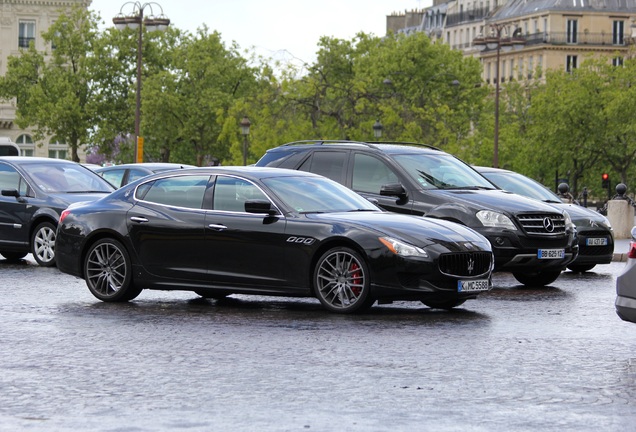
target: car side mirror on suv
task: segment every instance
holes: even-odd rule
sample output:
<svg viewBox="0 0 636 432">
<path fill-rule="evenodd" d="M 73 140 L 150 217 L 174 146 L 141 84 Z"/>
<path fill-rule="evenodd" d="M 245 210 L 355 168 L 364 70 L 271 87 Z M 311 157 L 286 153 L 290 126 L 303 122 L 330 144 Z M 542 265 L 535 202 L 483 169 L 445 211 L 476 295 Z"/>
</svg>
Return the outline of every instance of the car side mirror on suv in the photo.
<svg viewBox="0 0 636 432">
<path fill-rule="evenodd" d="M 395 196 L 401 199 L 406 198 L 407 194 L 405 189 L 402 184 L 398 183 L 388 184 L 382 185 L 380 191 L 380 195 L 385 196 Z"/>
</svg>

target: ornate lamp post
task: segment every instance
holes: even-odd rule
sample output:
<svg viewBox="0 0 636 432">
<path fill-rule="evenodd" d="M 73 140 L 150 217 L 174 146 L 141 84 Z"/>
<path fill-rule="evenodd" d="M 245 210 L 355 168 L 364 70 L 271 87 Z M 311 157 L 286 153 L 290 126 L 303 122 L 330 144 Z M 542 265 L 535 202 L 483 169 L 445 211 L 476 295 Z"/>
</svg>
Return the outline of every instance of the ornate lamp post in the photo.
<svg viewBox="0 0 636 432">
<path fill-rule="evenodd" d="M 251 123 L 247 116 L 244 116 L 240 122 L 241 133 L 243 136 L 243 165 L 246 166 L 247 164 L 247 146 L 248 148 L 247 138 L 250 132 Z"/>
<path fill-rule="evenodd" d="M 378 139 L 382 137 L 383 130 L 383 126 L 378 119 L 372 126 L 373 132 L 373 134 L 376 139 Z"/>
<path fill-rule="evenodd" d="M 502 32 L 507 25 L 502 24 L 493 23 L 488 25 L 492 30 L 492 34 L 484 38 L 479 36 L 473 40 L 473 45 L 482 52 L 487 48 L 490 50 L 496 50 L 495 73 L 495 113 L 494 136 L 493 167 L 498 169 L 499 165 L 499 112 L 500 90 L 500 57 L 502 49 L 508 51 L 513 48 L 518 49 L 522 48 L 525 43 L 525 39 L 517 37 L 512 38 L 508 37 L 502 38 Z"/>
<path fill-rule="evenodd" d="M 159 4 L 154 2 L 143 3 L 136 1 L 134 2 L 126 2 L 120 9 L 120 13 L 112 19 L 115 27 L 120 30 L 127 28 L 138 30 L 137 65 L 136 99 L 135 120 L 135 130 L 136 142 L 134 154 L 134 162 L 143 162 L 143 138 L 140 134 L 141 108 L 142 68 L 142 50 L 143 30 L 144 26 L 149 30 L 156 30 L 165 31 L 168 27 L 170 23 L 169 19 L 163 15 L 163 10 Z M 132 12 L 128 15 L 124 15 L 122 11 L 128 6 L 132 7 Z M 150 15 L 144 17 L 144 10 L 150 9 Z M 156 16 L 153 6 L 159 10 L 160 14 Z"/>
</svg>

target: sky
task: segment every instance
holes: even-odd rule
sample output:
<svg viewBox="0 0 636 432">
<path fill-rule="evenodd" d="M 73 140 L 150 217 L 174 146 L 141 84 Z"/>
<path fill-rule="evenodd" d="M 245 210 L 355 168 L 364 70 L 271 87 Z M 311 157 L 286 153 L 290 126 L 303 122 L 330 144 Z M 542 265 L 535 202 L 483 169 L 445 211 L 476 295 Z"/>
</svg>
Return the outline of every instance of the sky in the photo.
<svg viewBox="0 0 636 432">
<path fill-rule="evenodd" d="M 243 0 L 160 0 L 156 2 L 135 2 L 142 5 L 149 4 L 144 9 L 144 15 L 148 15 L 151 5 L 156 14 L 161 11 L 171 20 L 171 24 L 180 29 L 194 32 L 205 23 L 211 31 L 217 30 L 221 35 L 222 40 L 228 47 L 233 40 L 243 49 L 253 48 L 258 54 L 280 60 L 300 60 L 300 64 L 314 62 L 320 36 L 327 36 L 350 40 L 359 32 L 383 36 L 386 32 L 386 15 L 425 8 L 432 4 L 432 0 Z M 120 13 L 132 14 L 134 2 L 111 0 L 93 0 L 89 9 L 99 13 L 106 26 L 111 26 L 113 17 Z"/>
</svg>

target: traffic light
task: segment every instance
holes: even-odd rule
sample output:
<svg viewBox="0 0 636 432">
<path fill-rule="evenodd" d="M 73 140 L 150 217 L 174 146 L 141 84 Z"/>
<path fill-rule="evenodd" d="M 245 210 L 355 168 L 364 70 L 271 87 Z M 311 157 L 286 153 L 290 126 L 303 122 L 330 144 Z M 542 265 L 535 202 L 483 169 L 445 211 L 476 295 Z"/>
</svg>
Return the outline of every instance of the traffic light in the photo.
<svg viewBox="0 0 636 432">
<path fill-rule="evenodd" d="M 605 189 L 609 189 L 610 187 L 610 183 L 609 174 L 605 173 L 603 173 L 602 176 L 602 188 Z"/>
</svg>

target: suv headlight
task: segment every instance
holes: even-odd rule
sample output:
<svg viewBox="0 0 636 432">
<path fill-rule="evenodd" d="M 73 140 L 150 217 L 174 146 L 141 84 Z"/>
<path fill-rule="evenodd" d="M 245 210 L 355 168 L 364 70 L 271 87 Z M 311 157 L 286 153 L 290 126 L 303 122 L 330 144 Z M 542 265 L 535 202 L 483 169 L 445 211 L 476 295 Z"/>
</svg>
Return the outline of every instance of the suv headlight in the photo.
<svg viewBox="0 0 636 432">
<path fill-rule="evenodd" d="M 428 258 L 428 254 L 425 250 L 420 248 L 401 241 L 390 237 L 380 237 L 379 240 L 393 253 L 400 256 L 405 257 L 423 257 Z"/>
<path fill-rule="evenodd" d="M 572 229 L 576 229 L 576 227 L 572 221 L 572 220 L 568 212 L 564 210 L 563 212 L 565 227 L 566 225 L 566 229 L 568 228 Z"/>
<path fill-rule="evenodd" d="M 477 212 L 476 216 L 483 225 L 488 227 L 492 227 L 503 228 L 511 230 L 515 230 L 517 229 L 510 218 L 503 214 L 498 212 L 487 210 L 482 210 Z"/>
</svg>

